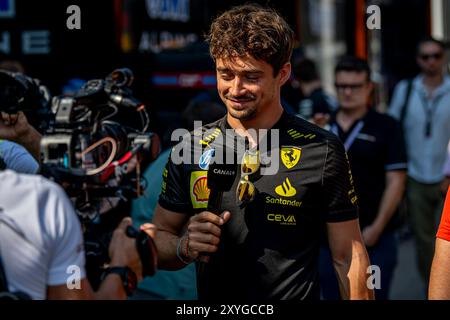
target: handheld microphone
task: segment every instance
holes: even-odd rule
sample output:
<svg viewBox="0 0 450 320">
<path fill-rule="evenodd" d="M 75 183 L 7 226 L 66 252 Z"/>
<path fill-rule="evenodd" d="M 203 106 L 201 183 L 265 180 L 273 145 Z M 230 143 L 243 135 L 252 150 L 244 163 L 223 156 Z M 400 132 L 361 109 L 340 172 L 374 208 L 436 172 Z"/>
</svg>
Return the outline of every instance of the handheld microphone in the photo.
<svg viewBox="0 0 450 320">
<path fill-rule="evenodd" d="M 236 162 L 230 164 L 222 163 L 224 164 L 217 163 L 215 161 L 209 165 L 207 176 L 207 185 L 210 190 L 210 193 L 208 201 L 207 210 L 216 214 L 220 216 L 221 205 L 223 193 L 229 191 L 233 185 L 237 174 L 237 166 Z"/>
<path fill-rule="evenodd" d="M 208 201 L 207 210 L 217 215 L 221 215 L 221 206 L 223 195 L 223 193 L 229 191 L 233 185 L 237 174 L 238 168 L 236 161 L 234 161 L 230 164 L 224 163 L 217 163 L 215 157 L 213 162 L 209 164 L 207 176 L 207 185 L 210 190 L 209 198 Z M 209 261 L 209 254 L 203 254 L 199 257 L 201 262 L 206 263 Z M 200 270 L 204 269 L 204 265 L 200 265 Z"/>
</svg>

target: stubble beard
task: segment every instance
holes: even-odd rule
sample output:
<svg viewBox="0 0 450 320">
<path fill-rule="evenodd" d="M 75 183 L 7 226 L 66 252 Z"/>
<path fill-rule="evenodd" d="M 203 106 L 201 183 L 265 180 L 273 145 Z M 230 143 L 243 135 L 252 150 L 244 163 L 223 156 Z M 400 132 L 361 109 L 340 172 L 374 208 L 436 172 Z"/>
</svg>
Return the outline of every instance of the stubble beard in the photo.
<svg viewBox="0 0 450 320">
<path fill-rule="evenodd" d="M 243 110 L 236 110 L 231 107 L 228 107 L 228 112 L 230 116 L 236 119 L 243 121 L 247 121 L 252 119 L 256 116 L 257 112 L 257 106 L 253 105 Z"/>
</svg>

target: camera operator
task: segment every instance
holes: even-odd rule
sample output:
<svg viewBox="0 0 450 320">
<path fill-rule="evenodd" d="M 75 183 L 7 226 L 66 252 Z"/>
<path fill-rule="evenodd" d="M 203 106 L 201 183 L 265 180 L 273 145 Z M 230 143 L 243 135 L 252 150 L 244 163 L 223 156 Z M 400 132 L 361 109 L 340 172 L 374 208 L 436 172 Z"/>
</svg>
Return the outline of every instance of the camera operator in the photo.
<svg viewBox="0 0 450 320">
<path fill-rule="evenodd" d="M 34 127 L 29 124 L 24 113 L 19 111 L 17 114 L 9 114 L 5 112 L 0 112 L 0 162 L 3 161 L 3 168 L 10 169 L 22 173 L 28 173 L 35 174 L 39 169 L 39 155 L 41 135 Z M 2 168 L 1 163 L 0 168 Z"/>
<path fill-rule="evenodd" d="M 2 60 L 0 66 L 0 168 L 13 170 L 22 173 L 37 173 L 39 169 L 41 132 L 51 119 L 51 110 L 48 108 L 50 99 L 50 91 L 37 79 L 33 79 L 25 75 L 23 67 L 19 61 L 11 60 Z"/>
<path fill-rule="evenodd" d="M 49 181 L 42 177 L 19 174 L 9 170 L 0 171 L 0 184 L 2 188 L 0 195 L 0 255 L 2 259 L 9 290 L 13 292 L 22 292 L 33 299 L 125 299 L 137 283 L 130 283 L 130 278 L 141 278 L 141 266 L 134 239 L 126 236 L 125 231 L 131 223 L 131 218 L 124 218 L 114 232 L 109 248 L 110 263 L 108 271 L 113 270 L 106 275 L 97 292 L 93 292 L 86 277 L 83 238 L 80 222 L 65 192 L 56 184 Z M 0 125 L 0 138 L 5 139 L 0 144 L 1 151 L 2 144 L 17 152 L 1 153 L 7 168 L 24 173 L 36 173 L 39 167 L 36 160 L 39 156 L 41 135 L 34 127 L 29 124 L 24 113 L 12 114 L 1 112 Z M 68 279 L 72 276 L 70 266 L 79 267 L 79 285 L 70 290 Z M 143 225 L 144 230 L 153 237 L 152 225 Z M 33 163 L 37 164 L 32 171 Z"/>
<path fill-rule="evenodd" d="M 109 248 L 110 264 L 98 291 L 94 293 L 87 279 L 84 266 L 85 258 L 81 226 L 70 201 L 61 187 L 40 176 L 19 174 L 10 170 L 0 171 L 0 184 L 2 188 L 0 195 L 0 251 L 9 292 L 23 292 L 33 299 L 125 299 L 132 283 L 128 282 L 134 274 L 141 278 L 141 265 L 135 246 L 135 239 L 127 237 L 126 229 L 131 223 L 131 218 L 125 218 L 114 232 Z M 152 225 L 146 224 L 140 228 L 153 237 Z M 79 278 L 69 267 L 77 266 Z"/>
<path fill-rule="evenodd" d="M 39 81 L 18 73 L 0 72 L 0 139 L 7 139 L 10 147 L 0 169 L 0 184 L 5 191 L 0 196 L 0 253 L 6 266 L 0 270 L 0 291 L 23 292 L 34 299 L 110 298 L 115 299 L 124 298 L 132 293 L 142 275 L 153 275 L 156 269 L 156 250 L 153 246 L 151 225 L 144 225 L 140 233 L 132 228 L 130 218 L 122 220 L 123 214 L 111 215 L 110 211 L 121 201 L 140 194 L 140 166 L 136 164 L 135 175 L 131 174 L 132 160 L 145 155 L 152 144 L 153 133 L 146 133 L 149 123 L 149 118 L 144 105 L 131 95 L 132 72 L 128 69 L 117 69 L 105 78 L 89 80 L 73 97 L 61 96 L 53 97 L 51 104 L 49 92 Z M 11 170 L 18 161 L 14 159 L 41 161 L 41 174 L 55 182 L 36 176 L 22 175 L 9 170 L 2 172 L 2 167 Z M 143 129 L 139 130 L 112 120 L 120 110 L 127 109 L 135 115 L 139 115 Z M 23 146 L 22 153 L 29 154 L 29 159 L 15 155 L 12 147 L 14 142 Z M 54 182 L 64 186 L 64 191 Z"/>
</svg>

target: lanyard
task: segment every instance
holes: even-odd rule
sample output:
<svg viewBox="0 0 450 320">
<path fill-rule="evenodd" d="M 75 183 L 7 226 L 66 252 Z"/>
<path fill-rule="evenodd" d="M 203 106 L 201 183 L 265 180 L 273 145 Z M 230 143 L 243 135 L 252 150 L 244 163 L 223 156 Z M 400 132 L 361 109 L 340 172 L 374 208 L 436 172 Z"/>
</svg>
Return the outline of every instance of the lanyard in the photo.
<svg viewBox="0 0 450 320">
<path fill-rule="evenodd" d="M 444 95 L 444 94 L 441 95 L 432 100 L 432 104 L 428 103 L 427 102 L 432 99 L 427 99 L 427 97 L 423 94 L 419 94 L 422 103 L 422 107 L 425 113 L 426 119 L 425 131 L 424 132 L 425 138 L 429 138 L 431 136 L 432 130 L 432 119 L 435 112 L 437 108 L 437 105 L 440 100 Z"/>
<path fill-rule="evenodd" d="M 348 136 L 344 143 L 345 150 L 348 151 L 354 142 L 356 138 L 359 134 L 364 126 L 364 123 L 361 119 L 356 125 Z M 331 131 L 337 136 L 339 136 L 339 134 L 337 124 L 333 124 L 331 127 Z"/>
</svg>

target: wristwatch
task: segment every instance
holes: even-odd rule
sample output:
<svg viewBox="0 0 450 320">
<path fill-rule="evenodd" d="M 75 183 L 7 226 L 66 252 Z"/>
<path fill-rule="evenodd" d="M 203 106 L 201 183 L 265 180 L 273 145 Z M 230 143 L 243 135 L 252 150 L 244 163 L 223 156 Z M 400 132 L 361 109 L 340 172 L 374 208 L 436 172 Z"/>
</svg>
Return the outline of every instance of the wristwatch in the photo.
<svg viewBox="0 0 450 320">
<path fill-rule="evenodd" d="M 108 274 L 112 273 L 117 274 L 121 277 L 124 289 L 127 295 L 128 296 L 129 296 L 133 293 L 137 286 L 137 277 L 135 273 L 128 267 L 124 266 L 125 267 L 109 267 L 105 269 L 102 275 L 102 281 L 105 279 Z"/>
</svg>

